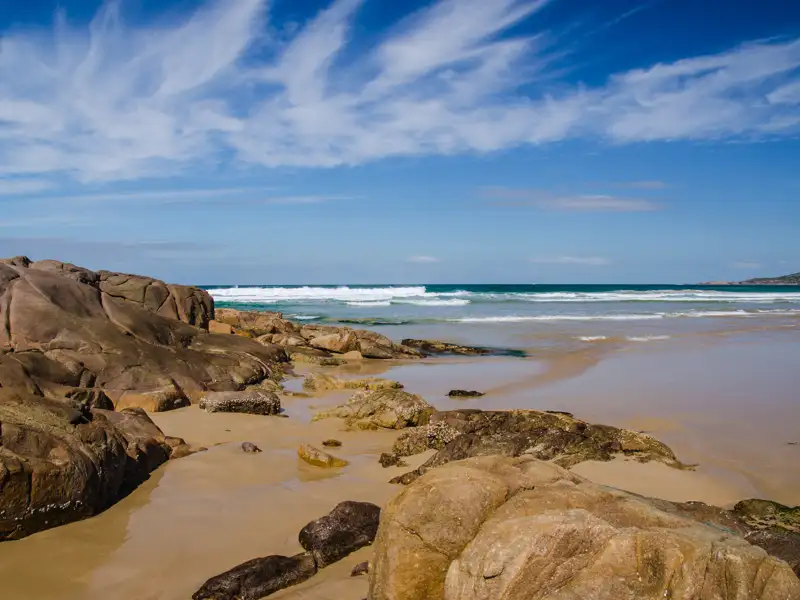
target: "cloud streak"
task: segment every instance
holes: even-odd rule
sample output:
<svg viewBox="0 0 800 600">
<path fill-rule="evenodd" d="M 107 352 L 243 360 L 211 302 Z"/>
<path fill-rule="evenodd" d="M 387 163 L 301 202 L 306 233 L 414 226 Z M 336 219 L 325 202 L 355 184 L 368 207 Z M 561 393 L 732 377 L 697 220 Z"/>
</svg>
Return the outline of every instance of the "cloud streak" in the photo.
<svg viewBox="0 0 800 600">
<path fill-rule="evenodd" d="M 610 75 L 605 83 L 591 87 L 540 77 L 569 43 L 542 32 L 509 36 L 510 31 L 526 22 L 535 29 L 539 11 L 558 0 L 441 0 L 402 20 L 363 52 L 353 26 L 366 0 L 336 0 L 286 41 L 273 37 L 266 0 L 208 1 L 181 22 L 126 23 L 119 0 L 106 3 L 88 27 L 76 28 L 57 18 L 54 32 L 23 30 L 3 33 L 0 57 L 0 177 L 34 178 L 65 174 L 80 181 L 124 180 L 219 168 L 229 163 L 263 167 L 328 167 L 360 164 L 389 157 L 491 152 L 525 145 L 540 145 L 572 138 L 591 138 L 617 143 L 786 136 L 800 132 L 800 39 L 749 43 L 714 55 L 692 57 Z"/>
<path fill-rule="evenodd" d="M 606 266 L 612 263 L 611 261 L 604 257 L 592 256 L 585 257 L 567 256 L 559 256 L 555 257 L 535 257 L 530 259 L 530 262 L 537 264 L 569 265 L 588 266 Z"/>
<path fill-rule="evenodd" d="M 541 191 L 497 187 L 484 189 L 482 194 L 489 198 L 489 203 L 495 206 L 506 207 L 531 207 L 553 211 L 576 212 L 648 212 L 660 209 L 660 205 L 648 199 L 620 197 L 602 194 L 558 195 Z"/>
<path fill-rule="evenodd" d="M 432 256 L 422 255 L 417 255 L 408 257 L 407 262 L 421 264 L 429 264 L 441 262 L 441 259 Z"/>
</svg>

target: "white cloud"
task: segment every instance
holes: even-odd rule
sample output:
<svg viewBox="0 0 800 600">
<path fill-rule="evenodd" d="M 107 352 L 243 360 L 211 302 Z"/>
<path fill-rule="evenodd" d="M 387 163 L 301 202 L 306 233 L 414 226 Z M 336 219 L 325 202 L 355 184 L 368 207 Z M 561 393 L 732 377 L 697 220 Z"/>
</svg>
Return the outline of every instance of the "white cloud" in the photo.
<svg viewBox="0 0 800 600">
<path fill-rule="evenodd" d="M 44 180 L 28 179 L 4 179 L 0 178 L 0 196 L 17 195 L 26 195 L 41 192 L 52 188 L 53 184 Z"/>
<path fill-rule="evenodd" d="M 739 261 L 732 263 L 732 267 L 739 269 L 757 269 L 762 267 L 762 265 L 755 261 L 747 260 Z"/>
<path fill-rule="evenodd" d="M 410 256 L 407 260 L 408 262 L 417 263 L 437 263 L 442 261 L 439 258 L 431 256 L 421 255 L 414 256 Z"/>
<path fill-rule="evenodd" d="M 491 187 L 483 189 L 483 194 L 491 199 L 490 203 L 496 206 L 519 207 L 527 206 L 556 211 L 589 212 L 644 212 L 658 210 L 660 205 L 648 199 L 619 197 L 602 194 L 591 194 L 558 196 L 547 192 L 499 187 Z"/>
<path fill-rule="evenodd" d="M 213 188 L 209 189 L 200 189 L 164 190 L 152 189 L 129 192 L 111 192 L 41 197 L 36 200 L 58 206 L 73 204 L 95 203 L 152 202 L 161 204 L 188 203 L 192 204 L 222 202 L 229 204 L 250 204 L 299 205 L 318 204 L 330 201 L 352 199 L 354 196 L 336 195 L 268 195 L 269 188 Z"/>
<path fill-rule="evenodd" d="M 590 256 L 586 257 L 564 256 L 560 256 L 556 257 L 539 257 L 531 258 L 530 262 L 537 264 L 577 265 L 592 266 L 605 266 L 611 264 L 611 261 L 604 257 Z"/>
<path fill-rule="evenodd" d="M 700 140 L 790 135 L 800 132 L 800 40 L 756 42 L 713 55 L 694 57 L 611 75 L 605 83 L 591 88 L 554 80 L 549 70 L 556 57 L 564 57 L 575 40 L 554 38 L 546 33 L 509 37 L 508 32 L 525 21 L 534 25 L 545 0 L 440 0 L 399 22 L 365 50 L 352 25 L 363 3 L 377 0 L 337 0 L 310 22 L 297 28 L 288 41 L 271 37 L 281 24 L 269 24 L 266 0 L 209 0 L 187 19 L 132 25 L 124 21 L 121 1 L 112 0 L 99 12 L 89 28 L 78 29 L 58 18 L 55 33 L 26 29 L 4 33 L 0 58 L 0 175 L 66 174 L 82 181 L 133 179 L 217 166 L 228 161 L 271 167 L 323 167 L 358 164 L 387 157 L 491 151 L 578 137 L 592 137 L 618 143 L 664 140 Z M 576 210 L 586 200 L 570 200 Z"/>
</svg>

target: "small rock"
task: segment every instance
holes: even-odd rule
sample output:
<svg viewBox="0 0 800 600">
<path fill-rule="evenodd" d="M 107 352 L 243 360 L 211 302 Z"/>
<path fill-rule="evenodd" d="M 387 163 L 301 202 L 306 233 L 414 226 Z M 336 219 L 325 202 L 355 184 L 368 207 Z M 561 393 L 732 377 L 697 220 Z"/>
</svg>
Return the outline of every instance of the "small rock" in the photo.
<svg viewBox="0 0 800 600">
<path fill-rule="evenodd" d="M 301 445 L 298 449 L 298 456 L 307 463 L 313 466 L 329 468 L 343 467 L 349 465 L 348 461 L 341 459 L 309 445 Z"/>
<path fill-rule="evenodd" d="M 374 542 L 379 523 L 380 508 L 372 503 L 346 501 L 339 504 L 327 515 L 309 523 L 299 533 L 299 541 L 302 547 L 314 556 L 318 568 L 322 568 L 335 562 L 355 551 Z"/>
<path fill-rule="evenodd" d="M 382 467 L 387 468 L 393 466 L 408 466 L 404 461 L 403 462 L 397 454 L 389 453 L 382 453 L 380 457 L 379 461 Z"/>
<path fill-rule="evenodd" d="M 446 394 L 450 397 L 461 397 L 465 398 L 472 397 L 480 397 L 484 395 L 484 393 L 477 391 L 471 390 L 467 390 L 455 389 L 457 390 L 452 390 Z"/>
<path fill-rule="evenodd" d="M 241 446 L 242 450 L 246 453 L 260 453 L 263 451 L 259 447 L 254 444 L 250 442 L 242 442 Z"/>
<path fill-rule="evenodd" d="M 275 555 L 253 559 L 239 565 L 228 571 L 210 579 L 192 596 L 192 600 L 253 600 L 267 596 L 287 587 L 293 586 L 310 578 L 316 573 L 317 568 L 314 556 L 308 552 L 289 557 Z"/>
<path fill-rule="evenodd" d="M 218 392 L 205 392 L 199 402 L 199 407 L 209 412 L 224 412 L 243 413 L 263 415 L 277 415 L 281 409 L 280 400 L 274 392 L 258 389 L 253 389 L 244 391 Z"/>
<path fill-rule="evenodd" d="M 322 442 L 322 446 L 329 447 L 340 447 L 342 446 L 342 442 L 340 440 L 334 439 L 327 439 Z"/>
<path fill-rule="evenodd" d="M 352 569 L 351 573 L 351 577 L 355 577 L 369 574 L 369 562 L 365 561 L 358 564 Z"/>
</svg>

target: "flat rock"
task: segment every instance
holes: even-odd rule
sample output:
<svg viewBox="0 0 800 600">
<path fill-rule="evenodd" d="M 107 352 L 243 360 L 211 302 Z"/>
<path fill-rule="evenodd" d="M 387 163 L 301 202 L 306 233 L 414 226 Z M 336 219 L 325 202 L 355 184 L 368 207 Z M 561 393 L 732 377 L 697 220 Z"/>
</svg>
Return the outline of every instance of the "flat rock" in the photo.
<svg viewBox="0 0 800 600">
<path fill-rule="evenodd" d="M 378 529 L 380 514 L 380 508 L 374 504 L 363 502 L 346 501 L 339 504 L 327 515 L 309 523 L 300 531 L 299 540 L 302 547 L 314 556 L 318 568 L 322 568 L 340 560 L 351 553 L 373 542 Z"/>
<path fill-rule="evenodd" d="M 275 555 L 250 560 L 208 580 L 192 597 L 193 600 L 258 600 L 280 590 L 300 583 L 312 577 L 317 571 L 314 557 L 309 553 L 303 553 L 290 557 Z"/>
<path fill-rule="evenodd" d="M 339 440 L 335 439 L 327 439 L 322 442 L 323 447 L 341 447 L 343 443 Z"/>
<path fill-rule="evenodd" d="M 343 418 L 348 425 L 361 429 L 399 429 L 427 424 L 435 409 L 419 396 L 398 389 L 384 389 L 357 392 L 344 404 L 331 409 L 319 412 L 314 416 L 314 420 L 329 418 Z"/>
<path fill-rule="evenodd" d="M 297 452 L 299 457 L 308 464 L 316 467 L 329 468 L 335 468 L 347 466 L 349 463 L 345 460 L 334 456 L 310 445 L 301 445 Z"/>
<path fill-rule="evenodd" d="M 465 390 L 457 389 L 449 391 L 447 395 L 450 397 L 461 398 L 467 398 L 480 397 L 484 395 L 484 393 L 478 391 L 470 390 Z"/>
<path fill-rule="evenodd" d="M 321 373 L 310 373 L 305 378 L 303 384 L 303 388 L 315 391 L 327 391 L 345 389 L 377 390 L 386 389 L 401 389 L 404 387 L 400 383 L 386 379 L 373 377 L 354 379 L 344 379 Z"/>
<path fill-rule="evenodd" d="M 516 458 L 489 456 L 458 461 L 429 471 L 388 503 L 382 514 L 370 576 L 369 600 L 529 600 L 536 597 L 551 600 L 595 599 L 636 600 L 662 600 L 666 598 L 712 598 L 720 600 L 783 600 L 800 598 L 800 582 L 788 564 L 726 528 L 706 524 L 680 513 L 678 506 L 594 484 L 554 464 L 527 457 Z"/>
<path fill-rule="evenodd" d="M 280 413 L 281 407 L 280 400 L 274 392 L 258 389 L 251 389 L 246 391 L 234 392 L 206 392 L 200 399 L 199 407 L 209 412 L 223 412 L 244 413 L 260 415 L 276 415 Z"/>
<path fill-rule="evenodd" d="M 431 424 L 407 429 L 400 434 L 393 445 L 393 452 L 399 456 L 409 456 L 416 455 L 431 449 L 442 450 L 462 433 L 444 421 L 436 421 Z"/>
</svg>

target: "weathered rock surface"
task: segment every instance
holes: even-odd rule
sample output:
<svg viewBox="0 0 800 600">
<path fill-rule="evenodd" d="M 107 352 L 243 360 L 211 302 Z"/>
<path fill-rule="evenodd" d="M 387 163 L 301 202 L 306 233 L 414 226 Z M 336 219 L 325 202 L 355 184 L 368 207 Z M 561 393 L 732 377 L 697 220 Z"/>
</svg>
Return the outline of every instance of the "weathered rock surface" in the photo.
<svg viewBox="0 0 800 600">
<path fill-rule="evenodd" d="M 341 447 L 343 443 L 339 440 L 335 439 L 327 439 L 322 442 L 323 447 Z"/>
<path fill-rule="evenodd" d="M 380 515 L 380 508 L 374 504 L 363 502 L 346 501 L 339 504 L 327 515 L 309 523 L 300 531 L 299 540 L 302 547 L 314 556 L 318 568 L 322 568 L 340 560 L 351 553 L 373 542 L 377 533 Z"/>
<path fill-rule="evenodd" d="M 369 561 L 364 561 L 359 563 L 352 569 L 351 573 L 351 577 L 356 577 L 366 575 L 369 573 Z"/>
<path fill-rule="evenodd" d="M 324 468 L 337 468 L 347 466 L 349 463 L 345 460 L 334 456 L 317 448 L 307 445 L 301 445 L 298 449 L 298 456 L 304 461 L 312 466 Z"/>
<path fill-rule="evenodd" d="M 379 464 L 384 468 L 395 466 L 407 466 L 407 463 L 401 460 L 400 456 L 394 453 L 382 453 L 379 458 Z"/>
<path fill-rule="evenodd" d="M 393 445 L 393 452 L 399 456 L 410 456 L 422 453 L 430 449 L 442 450 L 461 433 L 445 421 L 437 421 L 428 425 L 407 429 L 402 432 Z"/>
<path fill-rule="evenodd" d="M 257 600 L 290 586 L 296 585 L 312 577 L 317 571 L 314 558 L 310 553 L 303 553 L 290 557 L 274 555 L 250 560 L 208 580 L 192 597 L 193 600 Z"/>
<path fill-rule="evenodd" d="M 401 345 L 417 349 L 425 356 L 446 354 L 465 355 L 487 355 L 501 353 L 503 351 L 494 350 L 487 348 L 466 346 L 462 345 L 435 340 L 403 339 Z"/>
<path fill-rule="evenodd" d="M 210 413 L 215 412 L 224 412 L 243 413 L 261 415 L 278 415 L 282 409 L 279 397 L 273 392 L 261 389 L 249 389 L 242 391 L 216 392 L 205 392 L 200 399 L 199 408 L 203 409 Z"/>
<path fill-rule="evenodd" d="M 193 393 L 205 390 L 237 390 L 273 375 L 277 364 L 288 360 L 283 349 L 276 346 L 267 346 L 237 336 L 209 334 L 205 329 L 214 315 L 213 300 L 202 289 L 171 285 L 146 277 L 92 271 L 57 261 L 34 262 L 13 259 L 0 263 L 0 336 L 0 386 L 26 390 L 37 395 L 60 399 L 79 390 L 93 389 L 102 392 L 119 407 L 136 406 L 137 399 L 147 408 L 159 410 L 183 405 Z M 135 392 L 119 405 L 120 398 L 129 392 Z"/>
<path fill-rule="evenodd" d="M 290 557 L 276 555 L 253 559 L 210 579 L 192 596 L 193 600 L 257 600 L 308 579 L 319 570 L 372 543 L 377 533 L 380 514 L 380 508 L 370 503 L 348 501 L 338 504 L 328 515 L 307 524 L 299 533 L 299 542 L 307 552 Z"/>
<path fill-rule="evenodd" d="M 59 401 L 21 391 L 0 388 L 0 541 L 18 539 L 38 531 L 88 517 L 100 512 L 127 494 L 148 477 L 149 473 L 175 453 L 184 451 L 185 445 L 177 438 L 168 440 L 141 409 L 134 409 L 117 412 L 98 409 L 90 410 L 66 398 Z"/>
<path fill-rule="evenodd" d="M 527 410 L 489 411 L 463 409 L 435 413 L 430 417 L 431 425 L 443 423 L 460 433 L 418 469 L 395 479 L 396 483 L 408 483 L 429 469 L 457 460 L 478 456 L 494 455 L 513 456 L 527 455 L 542 460 L 549 460 L 563 467 L 569 467 L 587 460 L 610 460 L 617 455 L 626 455 L 642 462 L 654 460 L 676 467 L 683 467 L 670 448 L 648 435 L 604 425 L 590 424 L 577 419 L 568 413 Z M 409 452 L 423 447 L 421 441 L 410 434 L 403 446 L 395 451 Z"/>
<path fill-rule="evenodd" d="M 242 450 L 246 453 L 261 453 L 262 451 L 258 446 L 250 442 L 242 442 L 241 446 Z"/>
<path fill-rule="evenodd" d="M 370 581 L 369 600 L 573 600 L 578 599 L 653 600 L 671 598 L 730 600 L 783 600 L 800 598 L 800 582 L 789 566 L 728 529 L 706 525 L 679 513 L 679 509 L 664 510 L 664 501 L 655 501 L 591 483 L 554 464 L 525 457 L 513 458 L 492 456 L 463 460 L 431 470 L 389 502 L 382 515 Z"/>
<path fill-rule="evenodd" d="M 315 391 L 325 391 L 347 389 L 375 390 L 390 389 L 401 389 L 404 387 L 400 383 L 386 379 L 374 377 L 355 379 L 343 379 L 321 373 L 311 373 L 305 377 L 303 384 L 304 388 Z"/>
<path fill-rule="evenodd" d="M 347 403 L 318 413 L 314 416 L 314 420 L 336 417 L 344 419 L 348 425 L 360 429 L 399 429 L 427 424 L 435 409 L 419 396 L 398 389 L 386 389 L 355 392 Z"/>
</svg>

